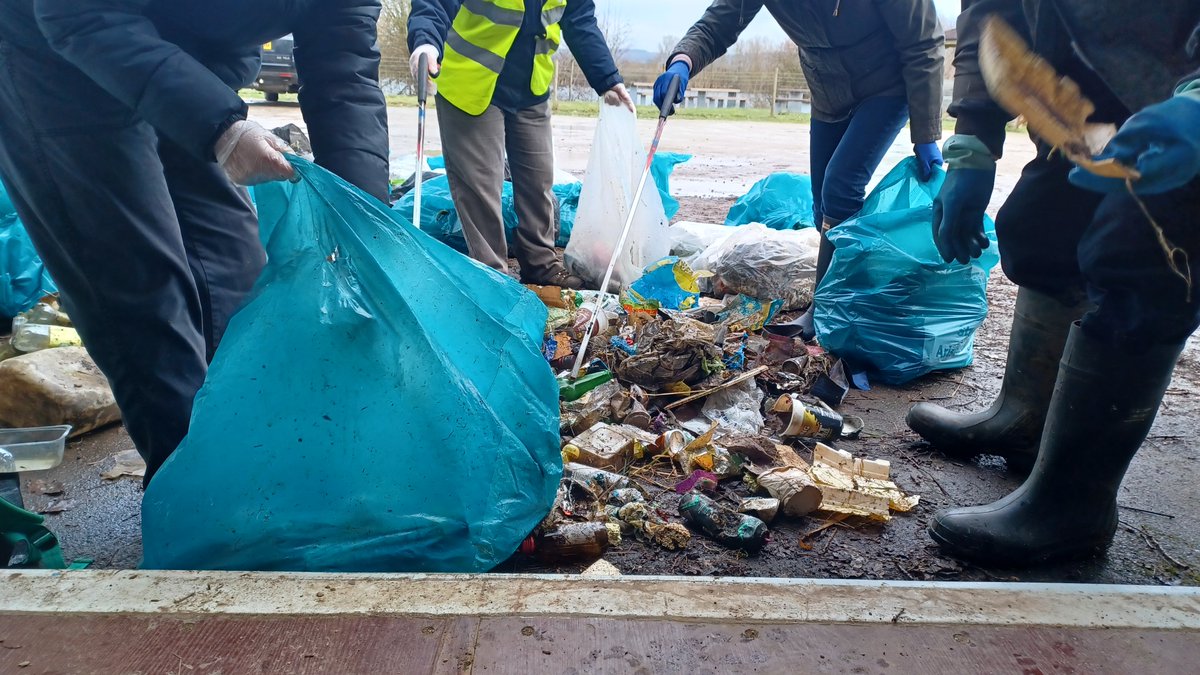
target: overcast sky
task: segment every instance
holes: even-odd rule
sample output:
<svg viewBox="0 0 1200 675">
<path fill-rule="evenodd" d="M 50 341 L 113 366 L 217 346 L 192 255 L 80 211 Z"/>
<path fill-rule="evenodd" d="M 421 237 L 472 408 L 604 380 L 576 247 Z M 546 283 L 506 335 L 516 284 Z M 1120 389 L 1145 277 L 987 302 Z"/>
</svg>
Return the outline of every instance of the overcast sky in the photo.
<svg viewBox="0 0 1200 675">
<path fill-rule="evenodd" d="M 597 0 L 597 13 L 602 17 L 607 13 L 614 19 L 628 23 L 631 31 L 630 48 L 656 51 L 663 35 L 679 37 L 699 18 L 709 3 L 704 0 Z M 767 11 L 763 10 L 744 32 L 743 36 L 759 36 L 781 41 L 786 37 Z M 934 0 L 943 17 L 957 17 L 960 5 L 959 0 Z"/>
</svg>

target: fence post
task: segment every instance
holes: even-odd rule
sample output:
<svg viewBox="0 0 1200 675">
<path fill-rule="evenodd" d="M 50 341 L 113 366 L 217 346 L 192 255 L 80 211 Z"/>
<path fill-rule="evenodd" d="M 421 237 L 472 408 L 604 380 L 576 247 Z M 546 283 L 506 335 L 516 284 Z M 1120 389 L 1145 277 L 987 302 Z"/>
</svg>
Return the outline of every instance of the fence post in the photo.
<svg viewBox="0 0 1200 675">
<path fill-rule="evenodd" d="M 770 117 L 776 117 L 776 104 L 778 97 L 779 69 L 777 66 L 775 69 L 772 93 L 770 105 Z"/>
</svg>

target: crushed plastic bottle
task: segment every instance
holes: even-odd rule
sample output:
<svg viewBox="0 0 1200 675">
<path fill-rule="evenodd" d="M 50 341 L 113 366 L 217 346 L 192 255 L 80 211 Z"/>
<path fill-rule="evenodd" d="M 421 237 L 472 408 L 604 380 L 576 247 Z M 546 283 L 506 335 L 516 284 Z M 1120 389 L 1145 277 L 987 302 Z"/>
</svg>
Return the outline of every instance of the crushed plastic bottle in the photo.
<svg viewBox="0 0 1200 675">
<path fill-rule="evenodd" d="M 595 560 L 604 554 L 610 544 L 610 529 L 604 522 L 571 522 L 560 524 L 552 529 L 529 537 L 521 544 L 520 551 L 546 564 Z"/>
<path fill-rule="evenodd" d="M 51 348 L 70 346 L 82 346 L 82 339 L 74 328 L 63 326 L 31 323 L 14 319 L 14 331 L 11 341 L 13 348 L 24 353 L 29 353 Z"/>
<path fill-rule="evenodd" d="M 738 548 L 751 552 L 759 550 L 766 541 L 768 530 L 766 524 L 761 520 L 749 515 L 735 513 L 722 507 L 710 498 L 696 492 L 692 492 L 685 495 L 680 501 L 679 514 L 685 521 L 694 526 L 719 543 L 732 548 Z"/>
</svg>

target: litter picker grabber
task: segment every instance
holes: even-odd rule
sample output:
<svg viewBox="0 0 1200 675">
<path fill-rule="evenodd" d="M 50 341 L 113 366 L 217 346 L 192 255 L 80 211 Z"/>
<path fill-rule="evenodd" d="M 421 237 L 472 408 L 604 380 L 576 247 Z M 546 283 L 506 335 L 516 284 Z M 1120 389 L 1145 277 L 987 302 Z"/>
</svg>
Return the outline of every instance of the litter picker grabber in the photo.
<svg viewBox="0 0 1200 675">
<path fill-rule="evenodd" d="M 671 79 L 661 107 L 656 131 L 653 138 L 640 179 L 628 209 L 626 220 L 599 288 L 602 294 L 607 291 L 616 265 L 627 239 L 648 178 L 651 172 L 652 162 L 659 145 L 667 119 L 674 111 L 675 100 L 680 87 L 680 77 L 676 75 Z M 578 378 L 596 322 L 594 320 L 589 322 L 582 339 L 578 353 L 571 372 L 571 378 Z M 594 313 L 602 311 L 600 300 L 597 300 Z"/>
<path fill-rule="evenodd" d="M 418 129 L 416 159 L 413 193 L 414 198 L 413 217 L 412 222 L 418 230 L 421 225 L 421 205 L 423 174 L 425 170 L 424 149 L 426 118 L 426 109 L 428 82 L 428 55 L 422 54 L 418 61 L 418 75 L 416 81 L 418 108 Z"/>
</svg>

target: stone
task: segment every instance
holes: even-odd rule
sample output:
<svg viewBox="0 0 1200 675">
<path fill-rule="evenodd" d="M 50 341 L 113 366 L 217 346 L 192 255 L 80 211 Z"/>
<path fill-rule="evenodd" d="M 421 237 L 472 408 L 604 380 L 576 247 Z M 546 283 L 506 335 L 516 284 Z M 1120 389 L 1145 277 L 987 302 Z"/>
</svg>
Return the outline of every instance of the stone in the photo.
<svg viewBox="0 0 1200 675">
<path fill-rule="evenodd" d="M 62 347 L 44 350 L 11 358 L 0 363 L 0 425 L 13 428 L 71 424 L 73 437 L 121 421 L 121 414 L 106 379 L 83 347 Z"/>
</svg>

